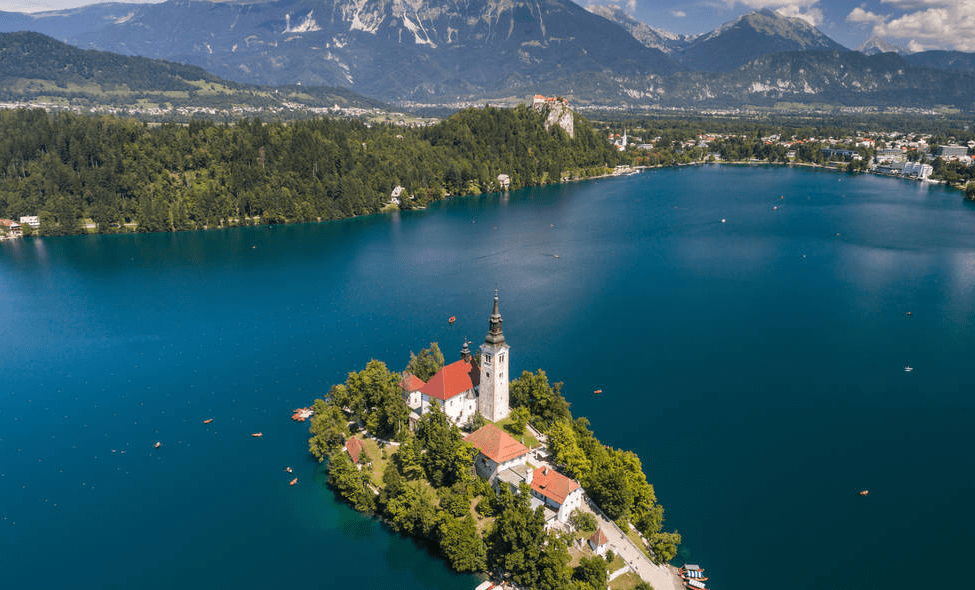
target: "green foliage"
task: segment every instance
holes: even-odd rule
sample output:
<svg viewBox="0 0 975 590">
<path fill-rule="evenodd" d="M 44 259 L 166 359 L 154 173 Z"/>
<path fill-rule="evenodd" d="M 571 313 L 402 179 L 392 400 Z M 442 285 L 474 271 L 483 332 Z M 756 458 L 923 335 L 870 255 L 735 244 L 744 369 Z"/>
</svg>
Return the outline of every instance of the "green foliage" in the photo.
<svg viewBox="0 0 975 590">
<path fill-rule="evenodd" d="M 470 514 L 470 499 L 471 501 L 470 489 L 473 484 L 463 481 L 458 481 L 451 486 L 438 489 L 440 507 L 449 514 L 455 517 L 460 518 L 466 515 Z"/>
<path fill-rule="evenodd" d="M 429 412 L 424 413 L 419 422 L 416 437 L 423 450 L 421 461 L 426 477 L 434 487 L 450 486 L 458 482 L 470 482 L 473 477 L 473 460 L 477 450 L 464 441 L 461 432 L 447 417 L 437 403 L 432 403 Z"/>
<path fill-rule="evenodd" d="M 580 509 L 576 509 L 571 513 L 569 521 L 572 526 L 577 530 L 584 533 L 594 533 L 598 527 L 598 523 L 595 516 L 591 513 Z"/>
<path fill-rule="evenodd" d="M 438 531 L 441 550 L 454 570 L 460 572 L 477 572 L 485 570 L 487 552 L 486 545 L 479 532 L 472 516 L 468 514 L 461 518 L 449 515 L 445 515 L 440 521 Z"/>
<path fill-rule="evenodd" d="M 362 371 L 349 373 L 345 386 L 336 386 L 330 393 L 330 397 L 353 412 L 353 416 L 365 425 L 372 434 L 382 438 L 392 438 L 401 436 L 407 429 L 409 409 L 404 400 L 399 385 L 401 376 L 389 371 L 385 364 L 372 359 Z"/>
<path fill-rule="evenodd" d="M 521 586 L 549 590 L 558 590 L 570 587 L 570 574 L 567 564 L 570 559 L 566 544 L 561 538 L 544 532 L 544 518 L 542 509 L 531 510 L 527 492 L 514 497 L 507 488 L 503 488 L 497 498 L 498 516 L 486 539 L 488 550 L 488 564 L 490 568 L 510 573 L 513 580 Z"/>
<path fill-rule="evenodd" d="M 674 558 L 677 554 L 678 547 L 681 542 L 681 538 L 680 534 L 676 532 L 657 532 L 649 537 L 650 547 L 654 556 L 654 561 L 659 564 L 668 562 Z"/>
<path fill-rule="evenodd" d="M 965 194 L 967 199 L 971 200 L 975 200 L 975 182 L 969 182 L 966 188 Z"/>
<path fill-rule="evenodd" d="M 310 428 L 309 451 L 321 462 L 329 455 L 342 447 L 349 436 L 347 420 L 343 412 L 336 406 L 328 403 L 324 400 L 320 399 L 315 401 L 313 408 L 315 412 L 310 421 Z"/>
<path fill-rule="evenodd" d="M 582 481 L 588 481 L 591 469 L 591 462 L 577 442 L 575 431 L 570 423 L 566 420 L 558 420 L 549 428 L 548 437 L 549 435 L 548 448 L 552 451 L 557 463 L 561 465 L 569 476 Z"/>
<path fill-rule="evenodd" d="M 528 407 L 519 407 L 513 408 L 510 413 L 511 422 L 505 426 L 512 434 L 519 435 L 524 434 L 529 417 L 529 412 Z"/>
<path fill-rule="evenodd" d="M 544 183 L 554 162 L 561 170 L 592 171 L 617 163 L 621 157 L 582 119 L 577 117 L 576 138 L 571 140 L 560 130 L 545 131 L 541 116 L 528 108 L 502 109 L 467 109 L 436 125 L 420 129 L 376 125 L 369 127 L 353 120 L 319 119 L 286 124 L 244 120 L 228 126 L 196 121 L 186 126 L 167 124 L 150 127 L 134 121 L 109 117 L 85 117 L 67 113 L 49 114 L 41 110 L 9 110 L 0 112 L 0 218 L 39 214 L 43 218 L 42 234 L 82 233 L 80 218 L 93 218 L 99 232 L 119 231 L 127 223 L 136 223 L 139 231 L 174 231 L 243 224 L 328 220 L 378 212 L 388 204 L 390 192 L 397 184 L 406 188 L 402 208 L 420 206 L 449 194 L 462 194 L 476 187 L 483 191 L 496 190 L 497 174 L 508 173 L 514 188 Z"/>
<path fill-rule="evenodd" d="M 572 579 L 578 583 L 577 588 L 580 590 L 605 590 L 608 582 L 607 562 L 603 558 L 596 556 L 581 558 L 578 565 L 573 570 Z"/>
<path fill-rule="evenodd" d="M 464 428 L 470 432 L 474 432 L 482 427 L 487 424 L 486 418 L 476 409 L 475 412 L 469 422 Z"/>
<path fill-rule="evenodd" d="M 635 587 L 634 585 L 634 590 L 654 590 L 652 586 L 648 583 L 644 581 L 640 581 Z"/>
<path fill-rule="evenodd" d="M 422 455 L 422 447 L 415 437 L 409 439 L 401 445 L 399 450 L 393 458 L 393 462 L 399 472 L 406 478 L 410 480 L 415 480 L 423 476 Z"/>
<path fill-rule="evenodd" d="M 411 373 L 423 381 L 427 381 L 435 375 L 444 365 L 444 357 L 439 347 L 437 342 L 431 342 L 430 347 L 422 349 L 419 354 L 410 353 L 411 358 L 406 368 L 406 372 Z"/>
<path fill-rule="evenodd" d="M 569 420 L 571 416 L 568 403 L 560 393 L 562 382 L 550 385 L 546 373 L 540 369 L 535 374 L 524 370 L 520 377 L 512 381 L 509 388 L 510 403 L 513 408 L 526 407 L 531 413 L 533 424 L 545 431 L 556 421 L 562 419 Z"/>
<path fill-rule="evenodd" d="M 373 493 L 368 487 L 369 477 L 367 473 L 357 469 L 346 452 L 341 449 L 330 454 L 328 461 L 328 483 L 337 493 L 357 510 L 366 512 L 374 510 L 375 498 Z"/>
</svg>

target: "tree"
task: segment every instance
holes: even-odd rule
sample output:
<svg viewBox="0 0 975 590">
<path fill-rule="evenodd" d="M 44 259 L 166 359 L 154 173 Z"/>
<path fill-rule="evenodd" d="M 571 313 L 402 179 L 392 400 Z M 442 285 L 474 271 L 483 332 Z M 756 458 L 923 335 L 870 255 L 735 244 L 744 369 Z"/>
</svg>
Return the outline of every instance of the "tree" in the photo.
<svg viewBox="0 0 975 590">
<path fill-rule="evenodd" d="M 472 515 L 468 514 L 461 519 L 447 514 L 441 519 L 438 528 L 438 532 L 441 551 L 447 559 L 453 569 L 459 572 L 477 572 L 482 571 L 486 568 L 487 549 Z"/>
<path fill-rule="evenodd" d="M 520 407 L 513 408 L 510 413 L 511 422 L 507 425 L 507 429 L 513 434 L 520 435 L 524 434 L 529 416 L 528 408 L 522 406 Z"/>
<path fill-rule="evenodd" d="M 543 430 L 547 430 L 555 421 L 562 419 L 569 420 L 571 416 L 568 403 L 560 393 L 562 382 L 557 383 L 553 386 L 549 384 L 547 376 L 543 370 L 539 369 L 535 374 L 524 370 L 521 376 L 510 383 L 510 402 L 512 407 L 527 407 L 533 417 L 533 424 Z"/>
<path fill-rule="evenodd" d="M 405 371 L 414 375 L 424 381 L 427 381 L 435 375 L 444 365 L 444 357 L 437 342 L 431 342 L 429 348 L 421 349 L 419 354 L 410 353 L 411 357 Z"/>
<path fill-rule="evenodd" d="M 594 533 L 598 527 L 598 523 L 594 514 L 580 509 L 574 509 L 570 516 L 569 522 L 577 531 L 585 533 Z"/>
<path fill-rule="evenodd" d="M 435 487 L 449 486 L 459 481 L 470 481 L 473 477 L 473 460 L 477 450 L 464 441 L 459 429 L 449 420 L 437 403 L 432 403 L 429 409 L 419 420 L 416 437 L 423 450 L 421 462 L 428 480 Z"/>
<path fill-rule="evenodd" d="M 579 446 L 574 429 L 567 420 L 558 420 L 548 430 L 548 447 L 552 452 L 556 462 L 564 467 L 569 476 L 584 482 L 588 480 L 591 468 L 590 460 Z"/>
<path fill-rule="evenodd" d="M 965 194 L 967 199 L 971 200 L 975 200 L 975 182 L 969 182 L 966 188 Z"/>
<path fill-rule="evenodd" d="M 649 539 L 649 544 L 654 556 L 654 561 L 659 564 L 665 563 L 673 559 L 677 554 L 678 547 L 681 542 L 681 536 L 677 531 L 671 533 L 665 532 L 659 532 L 653 535 Z"/>
<path fill-rule="evenodd" d="M 309 451 L 321 462 L 330 454 L 343 446 L 349 435 L 347 420 L 341 409 L 319 398 L 314 404 L 313 408 L 315 412 L 310 419 L 310 426 Z"/>
<path fill-rule="evenodd" d="M 345 450 L 339 450 L 329 455 L 328 468 L 328 483 L 334 489 L 357 510 L 366 512 L 374 509 L 374 494 L 368 487 L 368 474 L 358 471 Z"/>
<path fill-rule="evenodd" d="M 582 557 L 577 565 L 573 570 L 572 579 L 579 583 L 579 590 L 589 589 L 590 590 L 604 590 L 607 586 L 607 562 L 599 556 Z"/>
<path fill-rule="evenodd" d="M 335 398 L 336 402 L 347 406 L 360 421 L 375 435 L 384 438 L 391 438 L 401 436 L 408 424 L 409 409 L 404 400 L 399 386 L 400 376 L 390 371 L 383 362 L 372 359 L 362 371 L 349 373 L 344 388 L 340 386 L 333 387 L 330 397 Z"/>
</svg>

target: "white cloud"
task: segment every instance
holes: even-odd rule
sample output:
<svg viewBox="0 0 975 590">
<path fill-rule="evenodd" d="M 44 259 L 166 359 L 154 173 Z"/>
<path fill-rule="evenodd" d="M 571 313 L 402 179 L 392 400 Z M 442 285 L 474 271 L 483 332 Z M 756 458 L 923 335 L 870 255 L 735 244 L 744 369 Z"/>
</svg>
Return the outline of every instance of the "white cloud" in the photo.
<svg viewBox="0 0 975 590">
<path fill-rule="evenodd" d="M 794 0 L 790 1 L 778 0 L 725 0 L 726 4 L 732 7 L 738 5 L 757 10 L 762 9 L 771 9 L 783 16 L 802 19 L 814 26 L 818 26 L 823 20 L 823 11 L 819 6 L 820 0 Z"/>
<path fill-rule="evenodd" d="M 885 4 L 890 4 L 909 11 L 885 22 L 877 22 L 873 29 L 873 34 L 881 37 L 908 40 L 915 46 L 949 48 L 964 51 L 975 51 L 975 0 L 882 0 Z"/>
<path fill-rule="evenodd" d="M 637 1 L 635 0 L 627 0 L 626 3 L 626 8 L 629 13 L 634 13 L 636 9 L 637 5 Z"/>
<path fill-rule="evenodd" d="M 677 18 L 686 18 L 687 15 L 685 11 L 681 10 L 671 10 L 671 15 Z"/>
<path fill-rule="evenodd" d="M 865 10 L 861 7 L 855 7 L 846 18 L 847 22 L 876 25 L 884 22 L 887 17 Z"/>
<path fill-rule="evenodd" d="M 907 44 L 906 48 L 909 52 L 914 53 L 920 52 L 925 50 L 925 47 L 917 42 L 917 41 L 912 39 Z"/>
</svg>

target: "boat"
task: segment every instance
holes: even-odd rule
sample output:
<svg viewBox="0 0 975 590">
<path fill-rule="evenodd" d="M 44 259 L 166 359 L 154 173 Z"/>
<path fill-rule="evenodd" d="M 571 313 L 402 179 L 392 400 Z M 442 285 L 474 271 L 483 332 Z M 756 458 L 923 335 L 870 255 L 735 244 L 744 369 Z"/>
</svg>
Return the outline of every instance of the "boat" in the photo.
<svg viewBox="0 0 975 590">
<path fill-rule="evenodd" d="M 159 441 L 158 441 L 152 446 L 157 449 L 161 447 L 162 445 L 163 444 Z"/>
<path fill-rule="evenodd" d="M 290 473 L 294 472 L 293 471 L 292 467 L 288 466 L 287 468 L 286 466 L 286 472 Z"/>
<path fill-rule="evenodd" d="M 907 311 L 906 314 L 909 318 L 910 317 L 912 316 L 912 312 L 911 311 Z"/>
<path fill-rule="evenodd" d="M 678 570 L 681 575 L 687 572 L 704 572 L 704 568 L 702 568 L 696 564 L 686 564 Z"/>
<path fill-rule="evenodd" d="M 290 481 L 289 485 L 292 486 L 296 485 L 298 478 L 296 477 Z"/>
<path fill-rule="evenodd" d="M 554 258 L 558 259 L 559 257 L 559 255 L 557 254 L 553 254 Z"/>
<path fill-rule="evenodd" d="M 259 438 L 263 436 L 263 433 L 261 432 L 257 432 L 251 434 L 252 437 Z"/>
<path fill-rule="evenodd" d="M 904 367 L 904 371 L 909 373 L 913 371 L 913 367 L 912 367 L 908 365 Z"/>
<path fill-rule="evenodd" d="M 209 424 L 213 422 L 215 420 L 212 418 L 208 418 L 203 421 L 204 424 Z"/>
<path fill-rule="evenodd" d="M 691 590 L 706 590 L 706 587 L 704 583 L 696 580 L 685 580 L 685 587 Z"/>
<path fill-rule="evenodd" d="M 597 389 L 592 393 L 597 394 L 602 394 L 603 392 L 603 390 L 601 389 Z"/>
<path fill-rule="evenodd" d="M 709 578 L 704 576 L 702 571 L 698 570 L 691 571 L 686 571 L 681 574 L 681 577 L 686 581 L 691 579 L 703 582 L 708 580 Z"/>
<path fill-rule="evenodd" d="M 453 325 L 454 324 L 456 320 L 456 316 L 450 316 L 448 319 L 448 323 L 451 325 Z"/>
<path fill-rule="evenodd" d="M 861 490 L 859 493 L 860 496 L 866 496 L 869 494 L 869 490 L 863 489 L 865 490 Z"/>
</svg>

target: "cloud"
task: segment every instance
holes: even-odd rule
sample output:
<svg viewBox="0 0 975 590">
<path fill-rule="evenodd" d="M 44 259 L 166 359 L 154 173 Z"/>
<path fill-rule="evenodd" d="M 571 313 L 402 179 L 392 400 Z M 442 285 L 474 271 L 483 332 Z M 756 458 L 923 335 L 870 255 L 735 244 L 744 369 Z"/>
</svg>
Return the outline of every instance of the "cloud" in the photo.
<svg viewBox="0 0 975 590">
<path fill-rule="evenodd" d="M 626 8 L 629 13 L 634 13 L 636 9 L 637 5 L 637 1 L 635 0 L 627 0 L 626 3 Z"/>
<path fill-rule="evenodd" d="M 786 17 L 803 19 L 811 25 L 818 26 L 823 20 L 823 11 L 819 6 L 820 0 L 794 0 L 790 1 L 778 0 L 725 0 L 726 4 L 731 7 L 738 5 L 757 10 L 762 9 L 771 9 Z"/>
<path fill-rule="evenodd" d="M 863 24 L 871 24 L 876 25 L 884 22 L 887 17 L 865 10 L 861 7 L 855 7 L 846 18 L 847 23 L 848 22 Z"/>
<path fill-rule="evenodd" d="M 671 15 L 677 18 L 686 18 L 687 15 L 685 11 L 681 10 L 671 10 Z"/>
<path fill-rule="evenodd" d="M 915 47 L 933 47 L 948 48 L 964 51 L 975 51 L 975 0 L 882 0 L 883 2 L 909 11 L 901 15 L 875 24 L 873 34 L 881 37 L 908 40 Z"/>
</svg>

